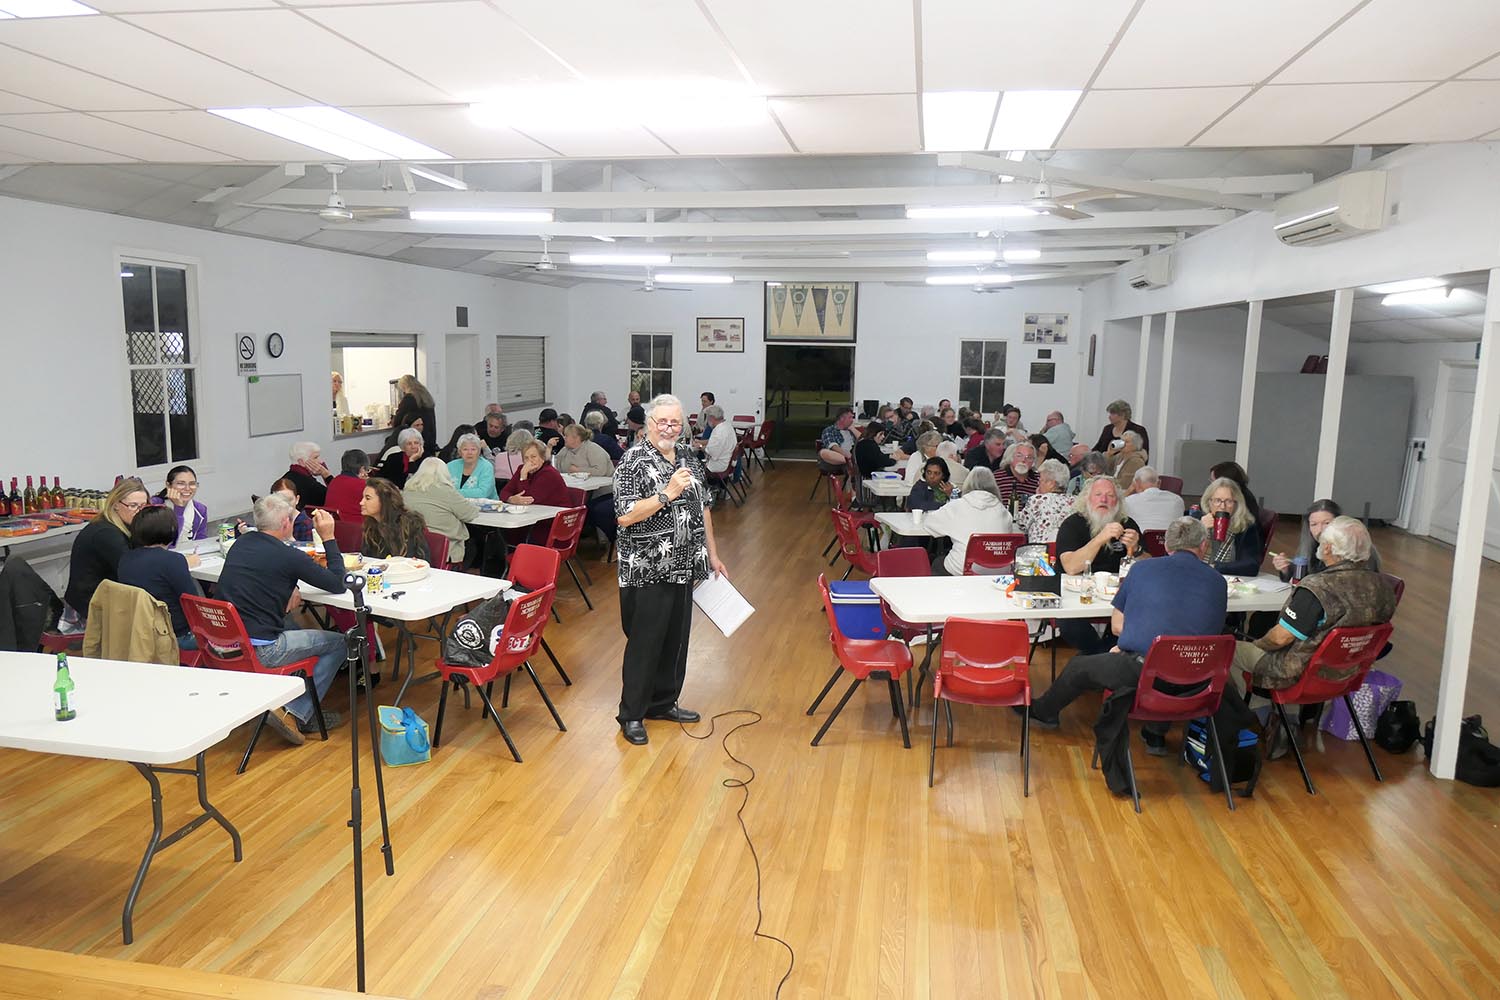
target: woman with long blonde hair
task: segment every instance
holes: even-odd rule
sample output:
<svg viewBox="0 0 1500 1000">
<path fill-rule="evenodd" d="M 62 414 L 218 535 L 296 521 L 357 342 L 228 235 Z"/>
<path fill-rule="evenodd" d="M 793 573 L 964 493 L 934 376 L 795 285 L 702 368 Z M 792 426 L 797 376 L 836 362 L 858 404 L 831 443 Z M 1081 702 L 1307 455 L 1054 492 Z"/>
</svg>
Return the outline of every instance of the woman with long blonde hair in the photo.
<svg viewBox="0 0 1500 1000">
<path fill-rule="evenodd" d="M 1251 514 L 1239 485 L 1227 477 L 1221 477 L 1212 481 L 1203 493 L 1200 506 L 1193 511 L 1202 521 L 1209 532 L 1210 544 L 1208 563 L 1225 575 L 1252 576 L 1258 575 L 1262 558 L 1262 538 L 1256 518 Z M 1219 540 L 1215 534 L 1215 519 L 1226 515 L 1228 519 L 1226 538 Z"/>
<path fill-rule="evenodd" d="M 141 479 L 130 477 L 120 480 L 106 496 L 102 514 L 76 536 L 71 550 L 69 580 L 64 596 L 65 607 L 59 622 L 59 631 L 67 633 L 83 630 L 92 598 L 100 583 L 106 580 L 118 582 L 118 567 L 121 558 L 129 548 L 130 525 L 139 511 L 150 504 L 150 494 Z"/>
</svg>

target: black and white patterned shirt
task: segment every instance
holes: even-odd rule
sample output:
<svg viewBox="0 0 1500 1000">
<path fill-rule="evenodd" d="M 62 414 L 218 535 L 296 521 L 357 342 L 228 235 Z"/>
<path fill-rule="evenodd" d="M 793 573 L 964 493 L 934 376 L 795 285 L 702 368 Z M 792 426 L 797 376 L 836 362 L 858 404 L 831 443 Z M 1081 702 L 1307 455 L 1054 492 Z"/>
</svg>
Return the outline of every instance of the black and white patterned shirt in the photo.
<svg viewBox="0 0 1500 1000">
<path fill-rule="evenodd" d="M 622 519 L 637 501 L 663 492 L 679 463 L 689 468 L 696 482 L 666 507 L 640 522 L 619 528 L 617 540 L 619 585 L 623 587 L 665 583 L 692 583 L 709 577 L 705 514 L 710 495 L 706 487 L 707 473 L 702 462 L 685 442 L 677 446 L 677 463 L 668 459 L 646 439 L 626 449 L 614 473 L 615 514 Z"/>
</svg>

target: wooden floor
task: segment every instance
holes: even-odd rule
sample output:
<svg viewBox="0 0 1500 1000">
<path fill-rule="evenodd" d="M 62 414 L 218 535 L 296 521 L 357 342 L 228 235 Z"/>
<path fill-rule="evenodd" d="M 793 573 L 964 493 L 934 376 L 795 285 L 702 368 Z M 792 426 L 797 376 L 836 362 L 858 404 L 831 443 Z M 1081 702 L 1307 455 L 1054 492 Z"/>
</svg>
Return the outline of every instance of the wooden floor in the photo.
<svg viewBox="0 0 1500 1000">
<path fill-rule="evenodd" d="M 788 463 L 757 479 L 748 507 L 717 514 L 721 554 L 759 614 L 729 642 L 698 619 L 684 704 L 707 713 L 754 708 L 765 720 L 732 736 L 730 747 L 757 769 L 745 815 L 764 869 L 765 930 L 792 942 L 797 958 L 784 998 L 1495 997 L 1500 991 L 1500 793 L 1432 779 L 1419 756 L 1378 756 L 1387 781 L 1375 784 L 1357 747 L 1333 741 L 1312 759 L 1320 794 L 1307 796 L 1290 759 L 1269 764 L 1256 796 L 1233 813 L 1175 761 L 1137 757 L 1145 814 L 1110 795 L 1088 765 L 1092 699 L 1066 711 L 1061 731 L 1036 734 L 1030 799 L 1021 797 L 1017 721 L 1008 713 L 957 708 L 957 746 L 939 750 L 937 787 L 926 788 L 926 707 L 905 751 L 883 691 L 858 694 L 819 749 L 807 745 L 819 722 L 803 713 L 832 668 L 814 582 L 830 526 L 820 506 L 806 502 L 812 466 Z M 577 683 L 566 690 L 539 664 L 570 730 L 559 734 L 534 693 L 521 689 L 505 716 L 527 762 L 515 765 L 489 721 L 451 707 L 445 743 L 431 765 L 386 772 L 398 874 L 382 877 L 368 776 L 366 829 L 371 992 L 440 999 L 772 997 L 788 962 L 781 946 L 755 938 L 754 868 L 735 817 L 742 793 L 721 783 L 742 775 L 715 739 L 695 742 L 672 725 L 651 723 L 649 748 L 626 746 L 614 723 L 622 642 L 610 570 L 593 562 L 595 611 L 563 588 L 563 622 L 547 634 Z M 150 827 L 145 785 L 126 766 L 0 751 L 0 942 L 299 984 L 351 989 L 354 983 L 348 819 L 348 728 L 327 743 L 289 749 L 269 739 L 244 776 L 234 776 L 240 733 L 210 754 L 210 794 L 244 833 L 245 862 L 232 865 L 227 838 L 207 827 L 159 857 L 136 911 L 137 943 L 121 946 L 118 909 Z M 1449 554 L 1428 542 L 1383 532 L 1377 538 L 1389 568 L 1409 578 L 1389 668 L 1404 678 L 1425 719 L 1433 711 Z M 1500 720 L 1494 634 L 1477 644 L 1470 707 Z M 180 780 L 166 785 L 169 818 L 189 815 L 191 789 Z M 428 684 L 408 700 L 432 721 L 438 692 Z M 1500 573 L 1486 566 L 1485 592 L 1496 594 Z"/>
</svg>

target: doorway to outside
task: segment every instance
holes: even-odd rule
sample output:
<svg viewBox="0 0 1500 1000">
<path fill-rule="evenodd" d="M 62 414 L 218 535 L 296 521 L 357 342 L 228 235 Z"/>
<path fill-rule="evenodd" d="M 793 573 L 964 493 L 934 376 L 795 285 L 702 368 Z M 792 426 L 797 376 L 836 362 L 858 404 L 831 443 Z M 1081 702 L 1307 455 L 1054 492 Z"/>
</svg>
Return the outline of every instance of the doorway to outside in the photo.
<svg viewBox="0 0 1500 1000">
<path fill-rule="evenodd" d="M 780 458 L 815 458 L 817 437 L 833 420 L 833 415 L 840 406 L 851 405 L 854 361 L 854 346 L 772 345 L 766 345 L 766 405 L 768 418 L 777 421 L 771 446 Z"/>
</svg>

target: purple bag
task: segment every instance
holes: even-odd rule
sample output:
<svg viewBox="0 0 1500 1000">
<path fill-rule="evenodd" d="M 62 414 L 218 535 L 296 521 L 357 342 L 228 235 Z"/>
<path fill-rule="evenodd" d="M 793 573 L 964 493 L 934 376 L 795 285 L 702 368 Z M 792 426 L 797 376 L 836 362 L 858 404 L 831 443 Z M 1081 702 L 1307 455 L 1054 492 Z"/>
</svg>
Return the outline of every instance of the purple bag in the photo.
<svg viewBox="0 0 1500 1000">
<path fill-rule="evenodd" d="M 1373 668 L 1368 673 L 1362 686 L 1349 696 L 1367 738 L 1373 738 L 1376 722 L 1389 704 L 1399 698 L 1403 683 L 1395 676 Z M 1355 741 L 1359 737 L 1343 699 L 1335 699 L 1325 711 L 1320 726 L 1322 731 L 1342 740 Z"/>
</svg>

